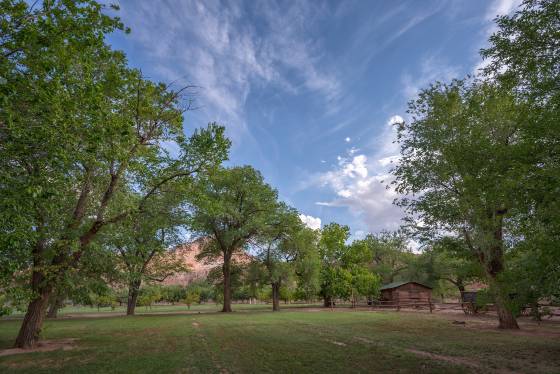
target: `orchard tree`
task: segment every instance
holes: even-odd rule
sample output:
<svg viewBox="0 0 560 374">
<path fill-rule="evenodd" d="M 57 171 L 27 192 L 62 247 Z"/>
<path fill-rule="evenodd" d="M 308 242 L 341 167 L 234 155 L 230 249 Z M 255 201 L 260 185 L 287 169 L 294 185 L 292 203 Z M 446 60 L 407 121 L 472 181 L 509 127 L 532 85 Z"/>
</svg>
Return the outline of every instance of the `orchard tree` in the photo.
<svg viewBox="0 0 560 374">
<path fill-rule="evenodd" d="M 122 53 L 111 50 L 104 40 L 105 35 L 123 27 L 119 20 L 105 15 L 102 6 L 93 1 L 45 1 L 36 9 L 32 9 L 23 1 L 1 3 L 0 35 L 3 58 L 0 63 L 1 86 L 3 102 L 0 112 L 0 203 L 2 214 L 0 218 L 3 258 L 1 275 L 18 268 L 29 273 L 30 302 L 16 341 L 16 347 L 29 348 L 38 340 L 49 298 L 69 269 L 77 267 L 103 229 L 141 210 L 145 203 L 170 181 L 180 178 L 188 178 L 218 164 L 226 157 L 228 144 L 223 135 L 223 128 L 215 126 L 195 133 L 187 140 L 183 135 L 183 112 L 189 108 L 189 101 L 184 101 L 185 89 L 173 90 L 167 85 L 153 83 L 144 79 L 139 71 L 129 69 Z M 123 208 L 114 202 L 125 186 L 135 186 L 139 179 L 146 179 L 138 204 Z M 161 146 L 167 142 L 176 142 L 181 154 L 173 159 Z"/>
<path fill-rule="evenodd" d="M 231 312 L 232 295 L 231 290 L 231 268 L 236 254 L 244 254 L 247 244 L 264 231 L 268 224 L 269 217 L 274 214 L 277 208 L 277 192 L 265 183 L 261 174 L 250 166 L 221 168 L 208 175 L 197 179 L 189 190 L 189 211 L 190 215 L 189 228 L 196 234 L 209 238 L 198 258 L 221 259 L 223 263 L 222 267 L 223 283 L 223 312 Z"/>
</svg>

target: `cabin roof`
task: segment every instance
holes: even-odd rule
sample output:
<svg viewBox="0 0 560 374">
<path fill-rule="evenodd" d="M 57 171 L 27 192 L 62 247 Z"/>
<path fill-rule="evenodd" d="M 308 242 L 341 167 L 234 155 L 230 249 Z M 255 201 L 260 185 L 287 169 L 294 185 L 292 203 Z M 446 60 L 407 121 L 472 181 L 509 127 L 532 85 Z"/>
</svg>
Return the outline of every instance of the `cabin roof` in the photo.
<svg viewBox="0 0 560 374">
<path fill-rule="evenodd" d="M 406 284 L 410 283 L 414 283 L 427 288 L 432 289 L 432 287 L 426 285 L 418 282 L 412 281 L 402 281 L 398 282 L 394 282 L 384 285 L 379 289 L 381 290 L 385 290 L 397 288 Z"/>
</svg>

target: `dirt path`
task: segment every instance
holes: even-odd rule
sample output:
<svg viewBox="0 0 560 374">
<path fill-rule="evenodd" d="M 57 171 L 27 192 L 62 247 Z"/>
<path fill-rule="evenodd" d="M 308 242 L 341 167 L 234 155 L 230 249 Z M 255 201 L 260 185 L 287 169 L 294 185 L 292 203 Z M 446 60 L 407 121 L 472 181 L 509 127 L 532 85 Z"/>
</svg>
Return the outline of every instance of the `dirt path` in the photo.
<svg viewBox="0 0 560 374">
<path fill-rule="evenodd" d="M 414 354 L 420 356 L 428 358 L 434 360 L 438 361 L 442 361 L 456 365 L 469 367 L 477 371 L 489 373 L 490 372 L 501 374 L 515 374 L 519 373 L 514 371 L 505 369 L 491 370 L 482 366 L 474 360 L 468 358 L 460 357 L 449 356 L 431 353 L 414 349 L 406 349 L 406 351 Z"/>
<path fill-rule="evenodd" d="M 69 339 L 49 340 L 39 341 L 35 347 L 30 349 L 13 348 L 2 350 L 0 350 L 0 357 L 18 354 L 40 352 L 48 352 L 57 350 L 61 349 L 65 351 L 75 349 L 77 338 L 67 338 Z"/>
</svg>

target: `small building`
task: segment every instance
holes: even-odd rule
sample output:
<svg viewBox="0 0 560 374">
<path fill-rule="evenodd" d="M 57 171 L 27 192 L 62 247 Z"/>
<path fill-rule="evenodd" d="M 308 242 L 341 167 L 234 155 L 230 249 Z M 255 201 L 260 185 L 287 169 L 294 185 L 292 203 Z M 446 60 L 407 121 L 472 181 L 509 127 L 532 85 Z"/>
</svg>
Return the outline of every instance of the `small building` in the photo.
<svg viewBox="0 0 560 374">
<path fill-rule="evenodd" d="M 431 298 L 432 288 L 419 282 L 405 281 L 400 282 L 395 282 L 387 284 L 381 287 L 381 300 L 393 302 L 399 304 L 431 304 Z"/>
</svg>

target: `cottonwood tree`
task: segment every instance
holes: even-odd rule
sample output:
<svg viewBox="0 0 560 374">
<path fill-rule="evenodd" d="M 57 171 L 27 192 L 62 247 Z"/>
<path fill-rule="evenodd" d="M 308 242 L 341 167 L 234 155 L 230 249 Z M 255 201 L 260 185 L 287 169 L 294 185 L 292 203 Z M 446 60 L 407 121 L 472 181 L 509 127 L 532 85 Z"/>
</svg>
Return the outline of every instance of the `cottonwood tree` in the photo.
<svg viewBox="0 0 560 374">
<path fill-rule="evenodd" d="M 2 209 L 1 228 L 3 257 L 10 259 L 2 264 L 2 275 L 17 266 L 29 272 L 31 299 L 15 345 L 24 348 L 33 346 L 38 339 L 48 301 L 57 284 L 69 269 L 77 266 L 102 229 L 121 220 L 137 210 L 167 182 L 180 177 L 187 177 L 214 166 L 226 157 L 228 143 L 223 137 L 223 129 L 215 126 L 196 133 L 189 139 L 183 138 L 183 113 L 189 106 L 182 100 L 185 90 L 172 90 L 166 85 L 152 83 L 144 79 L 139 71 L 128 69 L 123 53 L 113 51 L 104 43 L 104 35 L 124 27 L 118 19 L 106 16 L 102 11 L 103 7 L 94 1 L 60 2 L 42 2 L 39 9 L 30 9 L 26 2 L 1 2 L 0 38 L 3 57 L 0 64 L 1 85 L 3 105 L 0 114 L 0 205 Z M 153 177 L 138 204 L 119 211 L 112 203 L 125 185 L 133 185 L 141 175 Z M 162 143 L 175 141 L 181 151 L 177 158 L 171 158 L 162 151 Z"/>
<path fill-rule="evenodd" d="M 347 250 L 344 254 L 342 258 L 344 268 L 349 272 L 351 277 L 350 286 L 350 299 L 352 303 L 352 307 L 355 307 L 360 296 L 364 296 L 370 299 L 378 296 L 381 285 L 381 277 L 370 270 L 370 266 L 372 259 L 372 253 L 366 242 L 368 241 L 358 240 L 351 243 Z"/>
<path fill-rule="evenodd" d="M 560 234 L 560 200 L 558 196 L 560 189 L 560 107 L 560 26 L 559 18 L 560 3 L 556 0 L 525 0 L 514 14 L 496 18 L 497 30 L 489 39 L 489 47 L 482 50 L 481 54 L 488 63 L 484 71 L 485 75 L 507 89 L 511 90 L 517 98 L 526 104 L 527 119 L 526 124 L 522 129 L 522 137 L 527 139 L 533 155 L 537 155 L 537 162 L 525 163 L 526 177 L 517 181 L 526 193 L 527 202 L 523 213 L 516 222 L 515 235 L 524 240 L 516 246 L 522 252 L 516 257 L 517 268 L 531 269 L 535 273 L 531 275 L 524 271 L 529 283 L 539 289 L 530 292 L 546 297 L 553 297 L 560 283 L 560 254 L 558 250 Z M 528 266 L 519 266 L 518 260 Z"/>
<path fill-rule="evenodd" d="M 266 276 L 267 282 L 271 286 L 273 307 L 273 311 L 280 311 L 280 293 L 283 283 L 290 279 L 293 274 L 293 267 L 291 263 L 297 256 L 296 248 L 288 245 L 289 238 L 294 235 L 303 228 L 303 224 L 300 219 L 296 210 L 283 203 L 278 203 L 275 211 L 268 216 L 265 224 L 261 231 L 254 241 L 253 245 L 257 251 L 257 257 L 264 266 L 267 272 Z"/>
<path fill-rule="evenodd" d="M 352 245 L 358 247 L 365 247 L 369 253 L 369 267 L 372 272 L 379 275 L 384 283 L 391 283 L 398 278 L 406 278 L 410 265 L 414 258 L 414 255 L 407 246 L 407 242 L 401 232 L 382 232 L 378 234 L 367 234 L 365 238 L 353 242 Z"/>
<path fill-rule="evenodd" d="M 235 255 L 244 254 L 247 244 L 261 233 L 267 226 L 269 217 L 274 214 L 277 207 L 277 192 L 265 183 L 261 174 L 250 166 L 221 168 L 205 177 L 198 178 L 189 190 L 190 215 L 189 228 L 196 234 L 209 238 L 198 257 L 202 258 L 221 259 L 223 263 L 222 267 L 223 283 L 223 312 L 231 312 L 232 295 L 231 290 L 231 272 L 232 264 L 235 260 Z"/>
<path fill-rule="evenodd" d="M 422 91 L 417 99 L 409 103 L 409 111 L 413 120 L 398 125 L 398 142 L 401 148 L 401 160 L 394 170 L 396 190 L 405 196 L 398 203 L 405 207 L 413 220 L 421 221 L 422 228 L 429 228 L 435 232 L 452 232 L 460 234 L 469 250 L 478 258 L 493 292 L 498 314 L 500 328 L 519 328 L 509 307 L 509 299 L 502 286 L 501 278 L 504 268 L 504 255 L 508 250 L 506 225 L 524 204 L 524 194 L 518 181 L 525 179 L 527 169 L 524 165 L 530 164 L 533 156 L 520 130 L 525 122 L 526 114 L 524 106 L 507 91 L 488 83 L 474 81 L 455 81 L 448 85 L 437 83 Z"/>
<path fill-rule="evenodd" d="M 319 253 L 321 261 L 321 289 L 320 293 L 323 298 L 325 307 L 334 307 L 334 298 L 347 298 L 349 295 L 351 275 L 347 270 L 343 268 L 343 258 L 348 249 L 345 241 L 349 238 L 350 232 L 349 227 L 335 223 L 331 223 L 322 227 L 319 243 Z"/>
<path fill-rule="evenodd" d="M 444 281 L 451 284 L 461 293 L 465 291 L 465 288 L 468 283 L 484 279 L 484 272 L 475 256 L 460 238 L 448 237 L 444 237 L 434 243 L 419 257 L 418 266 L 429 278 L 426 282 L 435 281 Z"/>
<path fill-rule="evenodd" d="M 161 282 L 175 273 L 189 271 L 182 260 L 171 248 L 179 244 L 182 238 L 181 227 L 184 223 L 184 216 L 180 208 L 184 195 L 181 190 L 168 185 L 150 200 L 143 204 L 142 210 L 132 214 L 106 231 L 101 240 L 116 256 L 116 266 L 121 271 L 121 276 L 128 288 L 127 309 L 127 315 L 134 315 L 135 309 L 141 286 L 143 282 Z M 125 197 L 126 200 L 134 200 L 143 198 L 132 192 Z"/>
<path fill-rule="evenodd" d="M 293 271 L 296 277 L 297 287 L 296 294 L 302 298 L 309 302 L 318 295 L 320 288 L 321 261 L 318 248 L 320 234 L 320 230 L 316 230 L 306 227 L 302 228 L 288 236 L 281 242 L 282 251 L 291 254 L 293 262 Z"/>
</svg>

